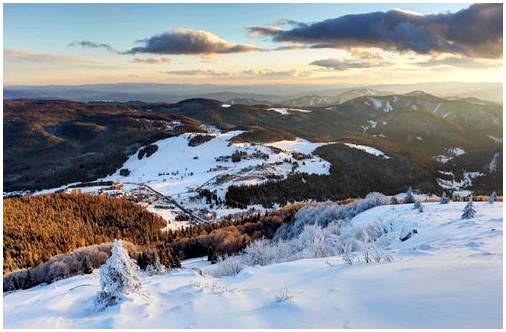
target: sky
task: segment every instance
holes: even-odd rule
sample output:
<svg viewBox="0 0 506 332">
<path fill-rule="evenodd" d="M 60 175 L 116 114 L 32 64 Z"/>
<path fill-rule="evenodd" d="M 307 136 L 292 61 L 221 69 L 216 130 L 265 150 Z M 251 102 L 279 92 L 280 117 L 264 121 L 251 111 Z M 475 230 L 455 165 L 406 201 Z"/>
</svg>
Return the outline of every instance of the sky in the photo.
<svg viewBox="0 0 506 332">
<path fill-rule="evenodd" d="M 498 82 L 502 80 L 502 4 L 403 4 L 4 4 L 4 85 L 78 84 L 136 82 L 207 84 L 372 84 L 409 83 L 429 81 Z"/>
</svg>

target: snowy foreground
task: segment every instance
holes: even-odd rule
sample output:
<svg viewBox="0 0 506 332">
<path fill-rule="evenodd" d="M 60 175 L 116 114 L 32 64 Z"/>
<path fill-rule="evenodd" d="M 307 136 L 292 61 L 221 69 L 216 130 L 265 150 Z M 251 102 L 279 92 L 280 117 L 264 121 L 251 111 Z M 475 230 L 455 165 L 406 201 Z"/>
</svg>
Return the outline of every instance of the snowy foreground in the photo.
<svg viewBox="0 0 506 332">
<path fill-rule="evenodd" d="M 142 293 L 127 296 L 126 300 L 99 313 L 95 310 L 93 301 L 98 289 L 99 281 L 97 274 L 74 277 L 51 284 L 4 295 L 4 328 L 502 328 L 502 204 L 475 203 L 476 217 L 468 220 L 460 220 L 465 203 L 424 204 L 424 213 L 419 213 L 412 204 L 380 206 L 366 211 L 353 218 L 351 223 L 356 225 L 380 221 L 391 226 L 393 231 L 383 249 L 395 258 L 391 263 L 347 265 L 340 257 L 307 259 L 264 266 L 245 267 L 237 276 L 218 278 L 199 275 L 198 269 L 206 269 L 208 263 L 203 259 L 184 261 L 184 268 L 156 276 L 142 276 Z M 417 233 L 403 243 L 398 236 L 407 229 L 417 229 Z"/>
</svg>

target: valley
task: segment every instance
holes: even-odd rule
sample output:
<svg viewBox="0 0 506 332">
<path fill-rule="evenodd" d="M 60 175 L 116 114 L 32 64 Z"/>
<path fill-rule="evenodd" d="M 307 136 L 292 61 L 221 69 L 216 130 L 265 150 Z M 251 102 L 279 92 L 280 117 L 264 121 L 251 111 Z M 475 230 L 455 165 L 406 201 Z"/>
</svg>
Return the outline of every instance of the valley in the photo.
<svg viewBox="0 0 506 332">
<path fill-rule="evenodd" d="M 334 200 L 363 196 L 373 190 L 393 195 L 412 187 L 423 192 L 438 194 L 444 191 L 454 195 L 487 194 L 493 191 L 502 192 L 498 180 L 502 179 L 502 142 L 495 137 L 502 137 L 502 113 L 499 105 L 474 99 L 448 100 L 417 91 L 402 95 L 375 94 L 375 90 L 357 91 L 358 96 L 330 107 L 309 107 L 305 109 L 259 105 L 227 104 L 211 99 L 189 99 L 174 104 L 129 102 L 125 103 L 99 102 L 33 101 L 27 100 L 5 101 L 5 166 L 4 195 L 37 194 L 66 191 L 100 194 L 127 198 L 146 207 L 166 220 L 168 229 L 178 229 L 192 222 L 190 217 L 178 208 L 138 185 L 146 184 L 194 213 L 201 220 L 214 221 L 249 211 L 263 211 L 292 202 Z"/>
</svg>

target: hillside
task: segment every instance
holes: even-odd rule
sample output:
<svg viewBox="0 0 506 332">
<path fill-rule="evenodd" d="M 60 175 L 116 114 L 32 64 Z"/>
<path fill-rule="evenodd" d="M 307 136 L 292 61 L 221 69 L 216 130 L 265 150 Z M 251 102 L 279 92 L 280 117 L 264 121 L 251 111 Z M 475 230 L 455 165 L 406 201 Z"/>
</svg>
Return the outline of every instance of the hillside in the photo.
<svg viewBox="0 0 506 332">
<path fill-rule="evenodd" d="M 221 278 L 209 276 L 206 272 L 216 268 L 202 259 L 184 261 L 183 267 L 157 276 L 142 275 L 142 289 L 139 294 L 132 294 L 119 304 L 102 312 L 95 311 L 93 301 L 98 289 L 98 273 L 61 280 L 50 285 L 9 293 L 4 296 L 4 327 L 11 328 L 288 328 L 502 328 L 502 204 L 475 203 L 477 214 L 474 219 L 462 220 L 460 216 L 465 203 L 424 204 L 424 212 L 420 213 L 411 204 L 379 206 L 358 214 L 343 230 L 343 234 L 379 222 L 387 231 L 374 241 L 377 249 L 393 257 L 393 261 L 376 264 L 355 263 L 351 265 L 345 264 L 341 257 L 312 258 L 262 266 L 246 266 L 236 275 Z M 414 229 L 418 230 L 410 239 L 399 240 Z"/>
<path fill-rule="evenodd" d="M 163 138 L 180 134 L 191 128 L 196 131 L 200 123 L 192 119 L 172 116 L 168 114 L 140 113 L 130 104 L 93 102 L 85 103 L 50 100 L 5 100 L 3 116 L 4 122 L 4 192 L 44 189 L 78 181 L 91 181 L 113 172 L 125 162 L 128 156 L 142 146 Z"/>
<path fill-rule="evenodd" d="M 53 192 L 77 185 L 87 192 L 103 192 L 105 187 L 85 183 L 96 180 L 131 183 L 118 190 L 105 190 L 110 195 L 128 196 L 139 189 L 133 183 L 144 182 L 206 218 L 215 219 L 250 208 L 263 209 L 291 201 L 337 199 L 362 196 L 373 190 L 394 194 L 412 188 L 439 194 L 444 190 L 455 194 L 502 192 L 502 111 L 499 105 L 474 98 L 451 100 L 416 91 L 401 95 L 372 96 L 366 88 L 366 94 L 330 107 L 293 108 L 262 105 L 227 104 L 215 99 L 193 98 L 171 104 L 135 102 L 122 103 L 12 100 L 4 102 L 5 191 Z M 144 204 L 170 222 L 170 228 L 187 224 L 187 218 L 171 206 L 163 206 L 152 194 Z M 367 153 L 374 148 L 390 158 Z M 290 146 L 300 147 L 304 150 L 290 150 Z M 364 147 L 355 149 L 352 144 Z"/>
<path fill-rule="evenodd" d="M 134 203 L 119 199 L 79 194 L 66 195 L 62 194 L 49 195 L 31 196 L 20 198 L 5 199 L 3 206 L 3 235 L 4 273 L 35 266 L 46 261 L 53 256 L 71 251 L 80 247 L 111 241 L 115 238 L 120 237 L 142 245 L 160 240 L 160 229 L 164 227 L 165 223 L 162 218 L 149 212 L 144 208 Z"/>
</svg>

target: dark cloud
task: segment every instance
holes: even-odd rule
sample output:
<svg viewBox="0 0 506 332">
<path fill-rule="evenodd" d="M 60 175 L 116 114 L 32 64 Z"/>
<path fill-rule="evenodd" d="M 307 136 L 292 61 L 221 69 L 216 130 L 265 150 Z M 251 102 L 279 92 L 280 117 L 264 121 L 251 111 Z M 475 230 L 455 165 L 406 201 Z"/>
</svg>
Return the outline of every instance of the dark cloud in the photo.
<svg viewBox="0 0 506 332">
<path fill-rule="evenodd" d="M 162 57 L 160 58 L 135 58 L 131 61 L 134 63 L 149 64 L 157 64 L 170 63 L 170 59 L 168 58 Z"/>
<path fill-rule="evenodd" d="M 310 63 L 312 65 L 340 71 L 351 69 L 360 68 L 368 68 L 377 66 L 373 64 L 368 62 L 362 62 L 352 61 L 337 59 L 324 59 L 320 60 L 317 60 Z"/>
<path fill-rule="evenodd" d="M 68 47 L 74 47 L 93 48 L 101 48 L 113 53 L 120 53 L 108 44 L 104 43 L 97 43 L 90 41 L 75 41 L 69 44 L 68 43 Z"/>
<path fill-rule="evenodd" d="M 218 54 L 235 53 L 257 51 L 262 50 L 252 45 L 241 45 L 225 40 L 210 32 L 187 29 L 178 29 L 171 32 L 167 32 L 138 41 L 145 45 L 133 48 L 124 53 L 131 54 L 143 53 L 156 54 L 192 54 L 203 55 Z"/>
<path fill-rule="evenodd" d="M 394 49 L 401 51 L 410 50 L 421 54 L 438 53 L 448 53 L 461 54 L 472 57 L 497 58 L 502 57 L 502 4 L 476 4 L 457 12 L 429 15 L 420 15 L 400 10 L 393 10 L 386 12 L 376 12 L 341 16 L 336 18 L 305 25 L 300 24 L 288 30 L 270 27 L 252 27 L 248 29 L 249 33 L 259 36 L 268 36 L 278 42 L 292 42 L 309 44 L 312 48 L 344 48 L 361 46 Z"/>
</svg>

